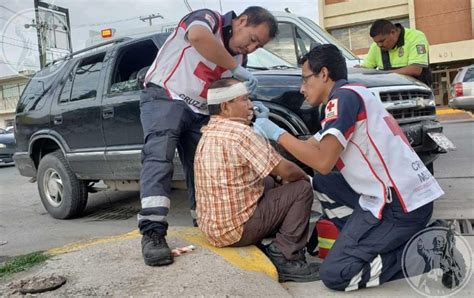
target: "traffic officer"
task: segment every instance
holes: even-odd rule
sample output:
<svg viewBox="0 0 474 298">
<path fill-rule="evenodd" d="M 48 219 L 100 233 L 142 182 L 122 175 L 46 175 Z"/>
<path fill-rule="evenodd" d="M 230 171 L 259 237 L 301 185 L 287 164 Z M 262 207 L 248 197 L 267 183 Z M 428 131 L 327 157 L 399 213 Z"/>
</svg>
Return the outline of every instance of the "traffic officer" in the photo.
<svg viewBox="0 0 474 298">
<path fill-rule="evenodd" d="M 373 286 L 402 277 L 401 258 L 405 243 L 416 233 L 425 227 L 432 215 L 433 201 L 442 195 L 443 191 L 412 148 L 395 120 L 369 90 L 362 86 L 348 85 L 345 59 L 335 45 L 325 44 L 316 47 L 303 57 L 301 92 L 310 105 L 317 106 L 322 103 L 327 103 L 322 128 L 315 136 L 307 140 L 299 140 L 267 119 L 258 117 L 254 125 L 255 130 L 270 139 L 276 141 L 299 160 L 320 173 L 313 176 L 313 187 L 321 203 L 324 215 L 341 229 L 339 236 L 320 268 L 320 276 L 326 286 L 332 289 L 346 291 Z M 339 171 L 332 171 L 335 166 Z"/>
<path fill-rule="evenodd" d="M 429 65 L 429 45 L 424 33 L 418 30 L 407 28 L 398 23 L 394 25 L 389 20 L 381 19 L 374 22 L 370 29 L 370 35 L 374 41 L 370 47 L 369 51 L 361 66 L 365 68 L 375 68 L 392 72 L 411 76 L 430 86 L 432 82 L 431 71 Z"/>
<path fill-rule="evenodd" d="M 244 82 L 249 90 L 253 91 L 257 84 L 256 78 L 242 66 L 246 63 L 246 55 L 263 46 L 277 34 L 277 24 L 273 15 L 262 7 L 248 7 L 238 18 L 233 11 L 223 15 L 208 9 L 197 10 L 185 16 L 160 49 L 155 60 L 147 72 L 144 83 L 145 87 L 140 100 L 141 118 L 144 134 L 144 145 L 142 151 L 142 169 L 140 178 L 141 188 L 141 210 L 138 215 L 138 225 L 142 236 L 142 252 L 145 263 L 151 266 L 160 266 L 172 263 L 173 259 L 165 238 L 168 226 L 166 218 L 170 207 L 170 195 L 173 170 L 173 158 L 177 147 L 184 169 L 191 212 L 195 220 L 195 199 L 193 166 L 196 147 L 201 135 L 200 129 L 209 119 L 206 98 L 209 85 L 217 79 L 232 76 Z"/>
</svg>

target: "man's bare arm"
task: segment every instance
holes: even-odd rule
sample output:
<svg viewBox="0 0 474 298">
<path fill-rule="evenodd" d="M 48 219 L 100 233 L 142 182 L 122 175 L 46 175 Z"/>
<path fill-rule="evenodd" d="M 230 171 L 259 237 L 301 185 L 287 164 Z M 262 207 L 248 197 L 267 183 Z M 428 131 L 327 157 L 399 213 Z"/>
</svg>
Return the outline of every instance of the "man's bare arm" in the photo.
<svg viewBox="0 0 474 298">
<path fill-rule="evenodd" d="M 308 175 L 297 165 L 294 163 L 283 158 L 277 166 L 272 170 L 271 174 L 274 176 L 279 176 L 285 181 L 292 182 L 300 180 L 305 180 L 309 181 Z"/>
</svg>

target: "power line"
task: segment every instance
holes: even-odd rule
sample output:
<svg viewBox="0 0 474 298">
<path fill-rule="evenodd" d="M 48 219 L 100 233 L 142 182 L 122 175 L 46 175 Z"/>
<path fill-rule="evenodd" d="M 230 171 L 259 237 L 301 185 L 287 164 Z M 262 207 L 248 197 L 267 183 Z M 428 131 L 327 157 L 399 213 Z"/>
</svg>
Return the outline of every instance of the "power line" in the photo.
<svg viewBox="0 0 474 298">
<path fill-rule="evenodd" d="M 37 51 L 39 49 L 32 48 L 25 46 L 15 44 L 4 41 L 2 41 L 2 43 L 18 47 L 22 48 L 29 49 Z"/>
<path fill-rule="evenodd" d="M 91 27 L 106 25 L 111 24 L 123 22 L 135 20 L 137 20 L 141 17 L 139 16 L 131 18 L 123 19 L 121 19 L 112 21 L 97 23 L 83 24 L 71 26 L 72 28 Z"/>
<path fill-rule="evenodd" d="M 22 40 L 14 38 L 7 36 L 3 36 L 0 38 L 7 38 L 14 41 L 24 42 L 24 40 Z M 33 42 L 31 41 L 32 44 L 37 45 L 39 44 L 35 42 Z"/>
<path fill-rule="evenodd" d="M 30 18 L 19 14 L 21 13 L 16 11 L 15 11 L 3 5 L 0 5 L 0 7 L 1 7 L 7 10 L 17 16 L 20 16 L 27 19 L 31 19 Z"/>
</svg>

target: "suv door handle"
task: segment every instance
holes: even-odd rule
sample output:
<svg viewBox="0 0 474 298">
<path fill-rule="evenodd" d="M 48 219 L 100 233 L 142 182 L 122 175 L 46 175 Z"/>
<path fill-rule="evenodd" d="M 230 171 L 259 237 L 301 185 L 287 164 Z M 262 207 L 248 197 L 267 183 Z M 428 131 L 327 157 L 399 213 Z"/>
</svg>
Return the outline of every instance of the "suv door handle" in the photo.
<svg viewBox="0 0 474 298">
<path fill-rule="evenodd" d="M 59 125 L 63 123 L 63 118 L 60 114 L 60 116 L 55 116 L 53 121 L 55 125 Z"/>
<path fill-rule="evenodd" d="M 114 109 L 112 108 L 104 108 L 102 114 L 103 112 L 102 116 L 103 114 L 103 119 L 107 119 L 115 117 L 114 116 Z"/>
</svg>

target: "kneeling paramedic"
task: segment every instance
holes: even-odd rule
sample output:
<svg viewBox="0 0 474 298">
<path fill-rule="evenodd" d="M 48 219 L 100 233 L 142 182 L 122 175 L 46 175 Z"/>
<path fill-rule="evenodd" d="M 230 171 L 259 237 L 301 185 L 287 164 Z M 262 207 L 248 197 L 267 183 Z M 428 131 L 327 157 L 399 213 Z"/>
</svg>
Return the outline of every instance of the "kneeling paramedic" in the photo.
<svg viewBox="0 0 474 298">
<path fill-rule="evenodd" d="M 306 141 L 297 139 L 267 119 L 262 118 L 256 119 L 255 128 L 269 138 L 276 141 L 298 159 L 320 173 L 315 175 L 312 182 L 325 214 L 341 231 L 339 236 L 320 268 L 320 276 L 325 285 L 334 290 L 347 291 L 376 286 L 388 281 L 403 277 L 401 265 L 402 252 L 407 241 L 416 233 L 426 226 L 432 215 L 433 201 L 443 195 L 443 191 L 411 147 L 404 134 L 394 119 L 385 109 L 381 102 L 365 87 L 348 84 L 345 59 L 335 45 L 319 45 L 303 57 L 301 92 L 310 105 L 317 106 L 322 103 L 327 103 L 322 128 L 315 136 Z M 335 166 L 339 171 L 332 171 Z"/>
<path fill-rule="evenodd" d="M 223 79 L 213 83 L 208 92 L 208 101 L 211 117 L 208 125 L 203 128 L 203 134 L 196 151 L 195 162 L 197 217 L 199 226 L 211 244 L 218 247 L 231 246 L 246 246 L 260 243 L 263 238 L 275 237 L 274 241 L 264 249 L 266 253 L 277 269 L 280 281 L 295 281 L 299 282 L 319 280 L 319 264 L 306 262 L 304 251 L 309 228 L 309 219 L 313 197 L 312 188 L 304 171 L 296 165 L 280 156 L 266 140 L 254 132 L 250 126 L 253 113 L 253 105 L 249 98 L 249 92 L 243 83 L 232 79 Z M 278 185 L 269 175 L 278 176 L 289 183 Z M 269 112 L 261 110 L 261 114 Z"/>
</svg>

